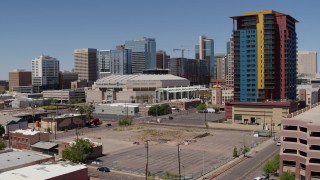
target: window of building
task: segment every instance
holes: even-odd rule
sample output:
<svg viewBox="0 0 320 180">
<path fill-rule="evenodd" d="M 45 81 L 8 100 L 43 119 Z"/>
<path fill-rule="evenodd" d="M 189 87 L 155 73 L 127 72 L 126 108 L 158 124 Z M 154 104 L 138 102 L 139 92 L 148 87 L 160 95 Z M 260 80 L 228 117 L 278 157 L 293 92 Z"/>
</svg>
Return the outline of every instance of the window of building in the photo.
<svg viewBox="0 0 320 180">
<path fill-rule="evenodd" d="M 301 139 L 299 139 L 300 143 L 303 144 L 307 145 L 307 140 Z"/>
<path fill-rule="evenodd" d="M 320 151 L 320 145 L 311 145 L 310 148 L 310 150 L 315 150 Z"/>
<path fill-rule="evenodd" d="M 284 148 L 283 153 L 292 154 L 297 154 L 297 150 L 293 149 L 285 149 Z"/>
<path fill-rule="evenodd" d="M 320 137 L 320 132 L 311 132 L 310 135 L 312 137 Z"/>
<path fill-rule="evenodd" d="M 320 159 L 316 158 L 312 158 L 309 160 L 309 164 L 310 163 L 320 164 Z"/>
<path fill-rule="evenodd" d="M 283 137 L 283 141 L 288 142 L 297 142 L 297 138 L 287 137 Z"/>
<path fill-rule="evenodd" d="M 300 131 L 305 132 L 307 132 L 307 128 L 303 127 L 299 127 Z"/>
<path fill-rule="evenodd" d="M 311 171 L 311 178 L 320 178 L 320 172 Z"/>
<path fill-rule="evenodd" d="M 295 167 L 296 166 L 296 162 L 294 161 L 283 160 L 283 166 Z"/>
<path fill-rule="evenodd" d="M 295 130 L 296 131 L 297 130 L 297 126 L 285 125 L 283 127 L 284 130 Z"/>
<path fill-rule="evenodd" d="M 307 153 L 303 151 L 299 151 L 299 155 L 306 157 L 307 157 Z"/>
<path fill-rule="evenodd" d="M 306 165 L 301 163 L 300 164 L 300 169 L 305 170 L 306 169 Z"/>
</svg>

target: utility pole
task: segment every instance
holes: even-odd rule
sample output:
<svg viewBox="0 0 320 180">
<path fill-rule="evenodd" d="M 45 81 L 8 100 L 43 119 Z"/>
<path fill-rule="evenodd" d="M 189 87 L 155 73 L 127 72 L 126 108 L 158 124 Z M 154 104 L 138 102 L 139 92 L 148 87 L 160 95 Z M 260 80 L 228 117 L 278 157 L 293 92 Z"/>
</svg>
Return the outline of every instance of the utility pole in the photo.
<svg viewBox="0 0 320 180">
<path fill-rule="evenodd" d="M 55 121 L 55 117 L 53 117 L 53 121 L 55 122 L 55 138 L 56 140 L 56 136 L 57 132 L 56 134 L 57 130 L 57 122 Z"/>
<path fill-rule="evenodd" d="M 204 180 L 205 170 L 205 162 L 204 164 L 205 158 L 205 151 L 203 151 L 203 170 L 202 175 Z"/>
<path fill-rule="evenodd" d="M 147 157 L 146 170 L 146 180 L 148 179 L 148 170 L 149 172 L 148 167 L 148 142 L 149 140 L 144 141 L 146 142 L 147 153 Z"/>
<path fill-rule="evenodd" d="M 271 117 L 271 125 L 270 123 L 271 129 L 271 138 L 273 135 L 273 119 Z"/>
<path fill-rule="evenodd" d="M 181 173 L 180 160 L 180 146 L 179 148 L 180 144 L 178 144 L 178 157 L 179 171 L 179 180 L 181 180 Z"/>
<path fill-rule="evenodd" d="M 264 121 L 263 126 L 263 130 L 265 130 L 265 110 L 264 112 Z"/>
</svg>

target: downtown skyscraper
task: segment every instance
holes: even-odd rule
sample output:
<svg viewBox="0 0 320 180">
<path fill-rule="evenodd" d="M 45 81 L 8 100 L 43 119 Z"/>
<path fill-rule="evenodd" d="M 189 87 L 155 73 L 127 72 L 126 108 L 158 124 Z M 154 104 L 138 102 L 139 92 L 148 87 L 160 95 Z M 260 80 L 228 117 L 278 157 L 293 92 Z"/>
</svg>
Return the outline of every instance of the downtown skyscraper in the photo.
<svg viewBox="0 0 320 180">
<path fill-rule="evenodd" d="M 59 87 L 59 68 L 60 70 L 59 62 L 60 61 L 55 58 L 50 56 L 44 55 L 42 55 L 32 60 L 32 84 L 34 92 L 41 92 L 44 90 L 49 90 L 58 89 Z"/>
<path fill-rule="evenodd" d="M 85 80 L 93 82 L 96 81 L 97 77 L 97 51 L 96 49 L 88 48 L 80 48 L 74 50 L 74 73 L 75 71 L 78 75 L 78 79 L 81 80 Z"/>
<path fill-rule="evenodd" d="M 244 15 L 231 17 L 233 20 L 233 34 L 232 34 L 234 46 L 234 100 L 244 102 L 261 102 L 267 100 L 292 100 L 296 99 L 296 76 L 297 70 L 296 66 L 297 56 L 297 38 L 295 24 L 299 21 L 288 15 L 270 10 L 251 12 L 244 13 Z"/>
<path fill-rule="evenodd" d="M 132 54 L 131 56 L 132 68 L 132 73 L 141 73 L 144 71 L 142 70 L 151 69 L 155 69 L 156 67 L 156 42 L 154 38 L 149 38 L 143 37 L 143 38 L 135 40 L 127 41 L 125 43 L 125 49 L 130 49 Z"/>
<path fill-rule="evenodd" d="M 213 79 L 217 79 L 217 70 L 215 58 L 214 53 L 214 41 L 213 39 L 209 39 L 205 36 L 203 35 L 199 37 L 199 45 L 196 45 L 195 48 L 195 59 L 203 60 L 207 60 L 209 63 L 207 72 L 211 72 L 208 74 L 210 75 L 209 80 L 210 82 L 210 78 Z"/>
<path fill-rule="evenodd" d="M 98 64 L 98 77 L 101 78 L 108 76 L 112 74 L 122 75 L 126 74 L 130 74 L 132 73 L 131 60 L 131 51 L 130 49 L 126 49 L 122 46 L 117 46 L 117 49 L 113 50 L 100 50 L 97 52 Z"/>
</svg>

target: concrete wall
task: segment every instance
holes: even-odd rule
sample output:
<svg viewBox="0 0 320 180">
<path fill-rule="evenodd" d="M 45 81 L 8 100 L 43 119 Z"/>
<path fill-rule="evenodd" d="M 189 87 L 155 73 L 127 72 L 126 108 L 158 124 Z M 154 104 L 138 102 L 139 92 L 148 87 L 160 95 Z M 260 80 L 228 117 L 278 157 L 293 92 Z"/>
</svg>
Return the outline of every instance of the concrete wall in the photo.
<svg viewBox="0 0 320 180">
<path fill-rule="evenodd" d="M 86 102 L 102 103 L 105 98 L 103 92 L 99 90 L 95 90 L 89 89 L 87 90 L 85 90 L 86 96 Z"/>
<path fill-rule="evenodd" d="M 121 115 L 125 115 L 134 116 L 139 112 L 139 108 L 137 107 L 132 107 L 128 105 L 129 106 L 111 106 L 108 104 L 100 104 L 95 107 L 95 109 L 94 113 L 97 114 L 106 114 Z"/>
</svg>

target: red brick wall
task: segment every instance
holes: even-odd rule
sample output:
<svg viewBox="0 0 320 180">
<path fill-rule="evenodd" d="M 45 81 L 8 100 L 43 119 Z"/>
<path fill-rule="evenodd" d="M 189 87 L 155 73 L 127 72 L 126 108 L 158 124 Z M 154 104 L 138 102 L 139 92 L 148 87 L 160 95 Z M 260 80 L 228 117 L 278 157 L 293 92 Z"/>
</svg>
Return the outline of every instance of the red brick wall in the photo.
<svg viewBox="0 0 320 180">
<path fill-rule="evenodd" d="M 86 168 L 84 169 L 83 169 L 76 171 L 70 173 L 55 177 L 48 179 L 49 180 L 89 180 L 88 173 L 88 169 Z"/>
</svg>

